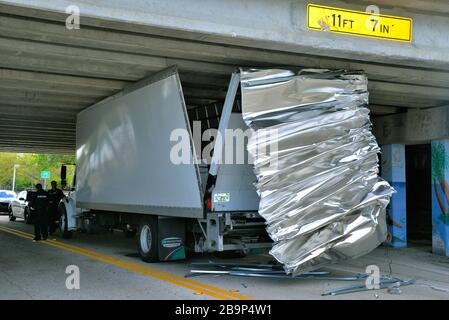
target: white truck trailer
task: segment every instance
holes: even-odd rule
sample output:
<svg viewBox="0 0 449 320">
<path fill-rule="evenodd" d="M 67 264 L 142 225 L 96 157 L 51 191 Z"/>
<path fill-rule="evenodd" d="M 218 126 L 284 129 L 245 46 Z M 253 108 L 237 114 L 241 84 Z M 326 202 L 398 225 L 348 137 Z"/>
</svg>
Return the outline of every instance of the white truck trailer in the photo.
<svg viewBox="0 0 449 320">
<path fill-rule="evenodd" d="M 139 252 L 142 259 L 148 262 L 183 259 L 187 247 L 197 252 L 230 251 L 246 252 L 251 249 L 271 247 L 271 242 L 265 230 L 265 221 L 258 215 L 259 199 L 253 184 L 256 180 L 251 164 L 220 164 L 220 160 L 227 149 L 225 144 L 236 142 L 226 138 L 223 144 L 217 139 L 211 164 L 198 163 L 191 127 L 180 80 L 176 67 L 172 67 L 127 88 L 118 94 L 102 101 L 81 112 L 77 118 L 77 160 L 75 189 L 60 204 L 59 209 L 61 214 L 60 227 L 63 237 L 70 238 L 75 230 L 87 230 L 95 226 L 124 229 L 126 235 L 137 235 Z M 236 72 L 232 76 L 227 96 L 220 117 L 218 130 L 224 138 L 225 129 L 247 129 L 240 114 L 233 112 L 234 103 L 240 80 Z M 171 157 L 179 141 L 173 141 L 173 136 L 182 137 L 183 132 L 187 134 L 188 155 L 182 163 L 176 163 Z M 64 167 L 61 171 L 61 181 L 66 180 Z"/>
</svg>

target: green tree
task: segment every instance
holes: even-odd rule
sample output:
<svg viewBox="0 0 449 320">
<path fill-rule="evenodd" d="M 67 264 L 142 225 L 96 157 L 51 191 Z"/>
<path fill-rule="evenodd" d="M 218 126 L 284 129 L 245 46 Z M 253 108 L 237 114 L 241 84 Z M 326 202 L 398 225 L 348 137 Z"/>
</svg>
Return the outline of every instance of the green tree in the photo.
<svg viewBox="0 0 449 320">
<path fill-rule="evenodd" d="M 15 190 L 19 191 L 32 188 L 35 184 L 39 182 L 43 183 L 43 179 L 39 178 L 42 171 L 51 171 L 51 180 L 55 180 L 59 182 L 60 168 L 62 164 L 75 164 L 75 155 L 32 154 L 10 153 L 0 153 L 0 189 L 12 189 L 12 185 L 14 165 L 19 165 L 16 172 L 16 185 Z M 70 182 L 74 174 L 74 167 L 68 167 L 68 182 Z"/>
</svg>

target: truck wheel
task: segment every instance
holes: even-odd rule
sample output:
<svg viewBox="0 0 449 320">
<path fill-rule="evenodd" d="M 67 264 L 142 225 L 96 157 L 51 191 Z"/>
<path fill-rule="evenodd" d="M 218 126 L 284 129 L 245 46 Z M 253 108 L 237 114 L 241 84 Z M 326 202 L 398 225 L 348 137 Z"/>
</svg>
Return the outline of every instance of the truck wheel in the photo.
<svg viewBox="0 0 449 320">
<path fill-rule="evenodd" d="M 8 214 L 9 218 L 9 221 L 13 221 L 12 222 L 16 220 L 16 218 L 13 213 L 10 207 Z"/>
<path fill-rule="evenodd" d="M 62 238 L 67 239 L 73 238 L 72 237 L 72 232 L 68 230 L 67 213 L 64 205 L 61 205 L 58 209 L 60 214 L 59 225 L 59 226 L 61 233 Z"/>
<path fill-rule="evenodd" d="M 138 236 L 138 250 L 141 257 L 143 261 L 148 262 L 155 262 L 159 261 L 158 250 L 158 243 L 157 234 L 158 236 L 157 227 L 157 221 L 158 221 L 157 217 L 152 217 L 148 219 L 140 225 Z"/>
<path fill-rule="evenodd" d="M 31 215 L 30 211 L 28 207 L 26 207 L 24 211 L 24 220 L 26 224 L 32 224 Z"/>
</svg>

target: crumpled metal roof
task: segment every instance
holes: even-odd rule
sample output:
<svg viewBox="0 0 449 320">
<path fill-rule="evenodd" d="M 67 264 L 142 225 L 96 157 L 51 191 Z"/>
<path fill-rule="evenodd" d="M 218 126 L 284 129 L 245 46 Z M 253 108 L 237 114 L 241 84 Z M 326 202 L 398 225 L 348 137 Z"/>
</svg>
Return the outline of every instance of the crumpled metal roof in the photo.
<svg viewBox="0 0 449 320">
<path fill-rule="evenodd" d="M 255 131 L 248 144 L 248 150 L 254 160 L 254 170 L 258 180 L 256 186 L 260 196 L 259 214 L 267 221 L 267 230 L 274 243 L 270 254 L 284 265 L 286 273 L 296 275 L 315 269 L 323 265 L 357 257 L 368 253 L 385 240 L 387 232 L 385 210 L 394 191 L 387 182 L 378 177 L 378 154 L 380 150 L 371 129 L 368 106 L 367 77 L 361 72 L 318 70 L 303 70 L 298 73 L 289 70 L 271 69 L 242 69 L 242 106 L 244 122 Z"/>
</svg>

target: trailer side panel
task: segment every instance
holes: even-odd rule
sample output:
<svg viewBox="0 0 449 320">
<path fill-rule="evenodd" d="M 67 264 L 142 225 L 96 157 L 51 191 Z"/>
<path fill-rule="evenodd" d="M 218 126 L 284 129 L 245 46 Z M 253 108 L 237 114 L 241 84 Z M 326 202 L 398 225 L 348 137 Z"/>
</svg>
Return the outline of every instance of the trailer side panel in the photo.
<svg viewBox="0 0 449 320">
<path fill-rule="evenodd" d="M 93 106 L 80 113 L 77 120 L 77 206 L 86 209 L 126 212 L 196 218 L 203 218 L 203 210 L 198 167 L 194 162 L 194 154 L 181 85 L 177 70 L 173 68 L 150 79 L 145 80 L 117 95 Z M 185 130 L 188 134 L 189 164 L 174 164 L 170 157 L 172 149 L 177 142 L 169 141 L 173 130 Z"/>
</svg>

